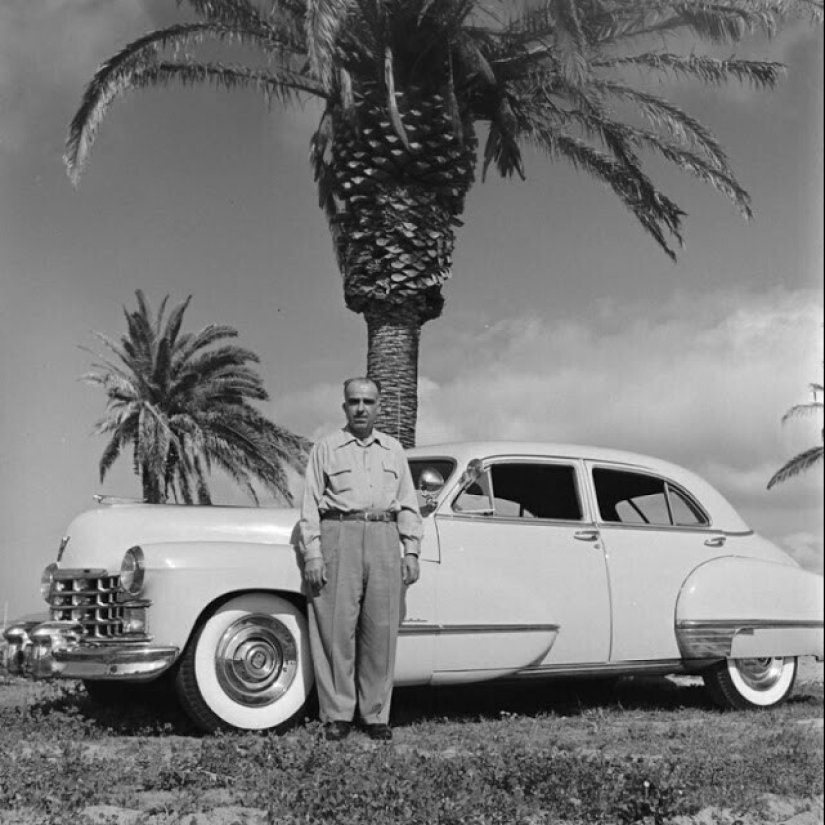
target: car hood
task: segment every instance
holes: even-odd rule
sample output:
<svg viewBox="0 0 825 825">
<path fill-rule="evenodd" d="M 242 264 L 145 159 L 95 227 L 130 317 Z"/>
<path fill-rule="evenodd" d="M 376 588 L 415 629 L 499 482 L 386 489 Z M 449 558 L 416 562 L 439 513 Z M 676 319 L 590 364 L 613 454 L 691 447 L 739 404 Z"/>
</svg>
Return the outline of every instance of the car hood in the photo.
<svg viewBox="0 0 825 825">
<path fill-rule="evenodd" d="M 154 544 L 226 543 L 264 545 L 295 545 L 299 510 L 290 508 L 258 508 L 207 506 L 118 504 L 103 506 L 84 512 L 72 521 L 66 533 L 68 540 L 59 563 L 61 568 L 88 567 L 118 569 L 125 551 L 136 544 L 148 549 Z"/>
</svg>

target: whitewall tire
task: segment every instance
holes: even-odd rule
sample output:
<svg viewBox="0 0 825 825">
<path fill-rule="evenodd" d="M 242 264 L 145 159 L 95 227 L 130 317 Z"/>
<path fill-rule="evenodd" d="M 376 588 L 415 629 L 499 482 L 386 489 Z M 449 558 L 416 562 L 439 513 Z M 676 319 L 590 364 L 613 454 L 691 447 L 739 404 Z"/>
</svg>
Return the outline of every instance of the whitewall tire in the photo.
<svg viewBox="0 0 825 825">
<path fill-rule="evenodd" d="M 706 685 L 717 704 L 727 709 L 765 709 L 775 707 L 783 703 L 792 692 L 796 677 L 798 662 L 797 657 L 771 657 L 773 658 L 727 659 L 718 663 L 703 673 L 703 677 Z"/>
<path fill-rule="evenodd" d="M 176 683 L 179 698 L 187 713 L 199 727 L 207 731 L 232 728 L 245 730 L 284 729 L 301 717 L 314 682 L 306 619 L 300 609 L 286 599 L 269 593 L 249 593 L 229 600 L 209 614 L 197 629 L 182 655 Z"/>
</svg>

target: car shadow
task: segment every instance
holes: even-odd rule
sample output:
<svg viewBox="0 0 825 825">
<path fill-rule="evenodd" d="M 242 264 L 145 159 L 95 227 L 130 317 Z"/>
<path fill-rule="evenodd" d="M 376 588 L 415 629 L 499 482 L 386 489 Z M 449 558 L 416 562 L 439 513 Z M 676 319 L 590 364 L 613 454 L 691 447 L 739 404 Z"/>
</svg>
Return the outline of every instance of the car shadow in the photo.
<svg viewBox="0 0 825 825">
<path fill-rule="evenodd" d="M 492 682 L 462 686 L 427 688 L 397 688 L 393 701 L 392 723 L 402 725 L 445 719 L 452 721 L 498 719 L 505 714 L 534 717 L 550 714 L 568 717 L 580 716 L 593 708 L 619 706 L 625 709 L 648 710 L 664 710 L 690 708 L 709 710 L 715 708 L 701 684 L 678 684 L 665 677 L 627 677 L 619 679 L 559 679 L 541 682 Z"/>
<path fill-rule="evenodd" d="M 556 679 L 552 681 L 520 682 L 497 681 L 456 686 L 395 688 L 391 724 L 401 727 L 430 722 L 450 722 L 498 720 L 507 715 L 534 718 L 550 715 L 574 718 L 597 709 L 621 708 L 626 711 L 698 710 L 722 713 L 711 700 L 699 679 L 637 676 L 614 679 Z M 41 720 L 73 717 L 75 721 L 115 736 L 136 737 L 154 737 L 175 736 L 200 738 L 206 735 L 194 725 L 181 708 L 173 691 L 162 689 L 121 696 L 121 700 L 104 704 L 91 698 L 80 683 L 68 683 L 55 695 L 36 700 L 28 709 Z M 821 707 L 823 689 L 819 686 L 790 696 L 787 705 Z M 317 718 L 317 707 L 311 702 L 306 722 Z"/>
</svg>

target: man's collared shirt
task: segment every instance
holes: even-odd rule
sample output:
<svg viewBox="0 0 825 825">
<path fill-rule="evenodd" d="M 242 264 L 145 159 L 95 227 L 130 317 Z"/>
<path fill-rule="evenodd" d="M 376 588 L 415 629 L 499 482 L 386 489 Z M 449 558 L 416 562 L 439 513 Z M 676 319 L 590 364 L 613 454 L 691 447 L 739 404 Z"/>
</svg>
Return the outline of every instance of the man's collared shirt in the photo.
<svg viewBox="0 0 825 825">
<path fill-rule="evenodd" d="M 300 524 L 302 550 L 306 560 L 320 558 L 320 513 L 325 511 L 348 512 L 370 510 L 395 512 L 404 552 L 418 554 L 422 531 L 421 517 L 409 467 L 403 448 L 396 439 L 376 430 L 365 440 L 359 440 L 346 427 L 319 440 L 312 448 L 307 466 Z"/>
</svg>

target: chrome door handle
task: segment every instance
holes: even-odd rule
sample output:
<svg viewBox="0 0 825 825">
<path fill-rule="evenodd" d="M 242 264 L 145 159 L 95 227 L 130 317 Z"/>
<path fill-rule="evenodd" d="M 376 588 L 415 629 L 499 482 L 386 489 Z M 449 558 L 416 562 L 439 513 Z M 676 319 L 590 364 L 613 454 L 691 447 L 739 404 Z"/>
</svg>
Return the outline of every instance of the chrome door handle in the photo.
<svg viewBox="0 0 825 825">
<path fill-rule="evenodd" d="M 582 530 L 574 533 L 574 538 L 581 541 L 596 542 L 599 538 L 599 532 L 596 530 Z"/>
<path fill-rule="evenodd" d="M 721 547 L 725 544 L 726 540 L 726 536 L 715 536 L 704 541 L 705 546 L 712 547 Z"/>
</svg>

